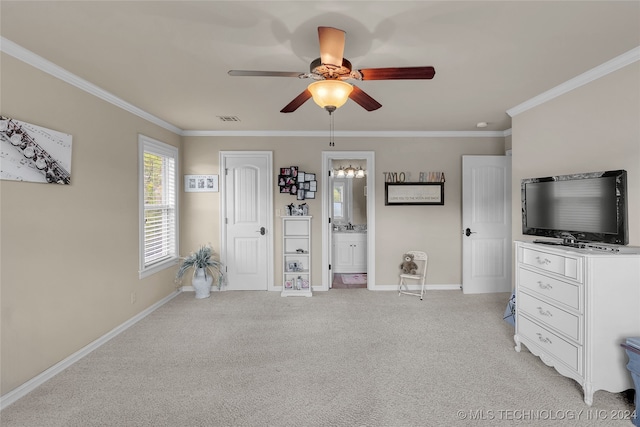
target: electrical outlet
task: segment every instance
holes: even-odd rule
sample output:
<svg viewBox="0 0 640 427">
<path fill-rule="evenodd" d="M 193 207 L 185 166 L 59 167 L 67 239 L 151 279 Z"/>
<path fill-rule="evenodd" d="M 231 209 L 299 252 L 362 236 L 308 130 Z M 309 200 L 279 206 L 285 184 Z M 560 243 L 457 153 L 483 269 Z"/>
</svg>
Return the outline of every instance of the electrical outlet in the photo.
<svg viewBox="0 0 640 427">
<path fill-rule="evenodd" d="M 137 296 L 135 292 L 131 292 L 130 299 L 131 300 L 131 304 L 135 304 L 136 302 Z"/>
<path fill-rule="evenodd" d="M 279 217 L 281 216 L 281 211 L 282 210 L 278 209 L 276 211 L 276 216 Z"/>
</svg>

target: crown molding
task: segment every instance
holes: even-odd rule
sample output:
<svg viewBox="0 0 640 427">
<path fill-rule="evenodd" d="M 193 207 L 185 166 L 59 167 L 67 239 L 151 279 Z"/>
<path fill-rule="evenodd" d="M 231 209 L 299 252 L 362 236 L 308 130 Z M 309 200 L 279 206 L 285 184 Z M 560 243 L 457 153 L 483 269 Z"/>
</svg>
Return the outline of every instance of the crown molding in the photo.
<svg viewBox="0 0 640 427">
<path fill-rule="evenodd" d="M 367 137 L 371 138 L 375 137 L 394 138 L 435 137 L 505 137 L 508 131 L 510 135 L 510 129 L 506 131 L 335 131 L 333 136 L 346 138 L 357 137 Z M 265 130 L 259 131 L 245 131 L 191 130 L 186 130 L 182 132 L 182 136 L 205 136 L 228 137 L 309 137 L 328 138 L 328 131 L 269 131 Z"/>
<path fill-rule="evenodd" d="M 9 40 L 0 36 L 0 51 L 4 52 L 9 55 L 59 79 L 116 106 L 159 126 L 177 134 L 180 136 L 183 130 L 131 104 L 70 72 Z"/>
<path fill-rule="evenodd" d="M 572 90 L 582 86 L 640 60 L 640 46 L 633 49 L 565 82 L 512 108 L 506 111 L 511 118 L 528 110 L 551 100 Z"/>
</svg>

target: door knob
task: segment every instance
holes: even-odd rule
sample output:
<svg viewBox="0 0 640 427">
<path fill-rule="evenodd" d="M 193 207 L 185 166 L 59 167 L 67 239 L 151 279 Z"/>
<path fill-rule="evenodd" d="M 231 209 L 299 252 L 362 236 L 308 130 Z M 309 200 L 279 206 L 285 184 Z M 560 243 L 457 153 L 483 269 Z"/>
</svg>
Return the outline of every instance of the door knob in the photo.
<svg viewBox="0 0 640 427">
<path fill-rule="evenodd" d="M 262 235 L 265 235 L 266 234 L 266 230 L 265 227 L 261 227 L 257 232 L 258 232 Z"/>
<path fill-rule="evenodd" d="M 465 233 L 465 234 L 467 237 L 471 235 L 472 234 L 476 234 L 476 232 L 473 232 L 469 229 L 471 228 L 466 228 Z"/>
</svg>

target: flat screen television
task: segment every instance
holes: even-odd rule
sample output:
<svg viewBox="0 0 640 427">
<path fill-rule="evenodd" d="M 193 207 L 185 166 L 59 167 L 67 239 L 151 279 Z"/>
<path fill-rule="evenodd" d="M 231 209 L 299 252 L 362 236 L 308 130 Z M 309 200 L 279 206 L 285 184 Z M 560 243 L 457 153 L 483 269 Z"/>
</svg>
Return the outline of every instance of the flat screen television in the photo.
<svg viewBox="0 0 640 427">
<path fill-rule="evenodd" d="M 521 182 L 522 212 L 522 234 L 562 239 L 562 244 L 574 245 L 580 242 L 593 242 L 622 245 L 628 245 L 627 204 L 627 175 L 625 170 L 607 171 L 524 179 Z"/>
</svg>

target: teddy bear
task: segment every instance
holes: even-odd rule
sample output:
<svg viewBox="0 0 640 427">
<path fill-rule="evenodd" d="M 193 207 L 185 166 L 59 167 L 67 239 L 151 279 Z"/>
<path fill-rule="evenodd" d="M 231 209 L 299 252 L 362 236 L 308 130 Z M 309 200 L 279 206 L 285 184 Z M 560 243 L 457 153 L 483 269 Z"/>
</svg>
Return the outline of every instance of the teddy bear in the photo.
<svg viewBox="0 0 640 427">
<path fill-rule="evenodd" d="M 401 269 L 403 274 L 416 274 L 418 267 L 418 266 L 413 260 L 415 255 L 411 254 L 407 254 L 409 253 L 403 255 L 403 260 L 404 260 L 400 266 L 400 270 Z"/>
</svg>

